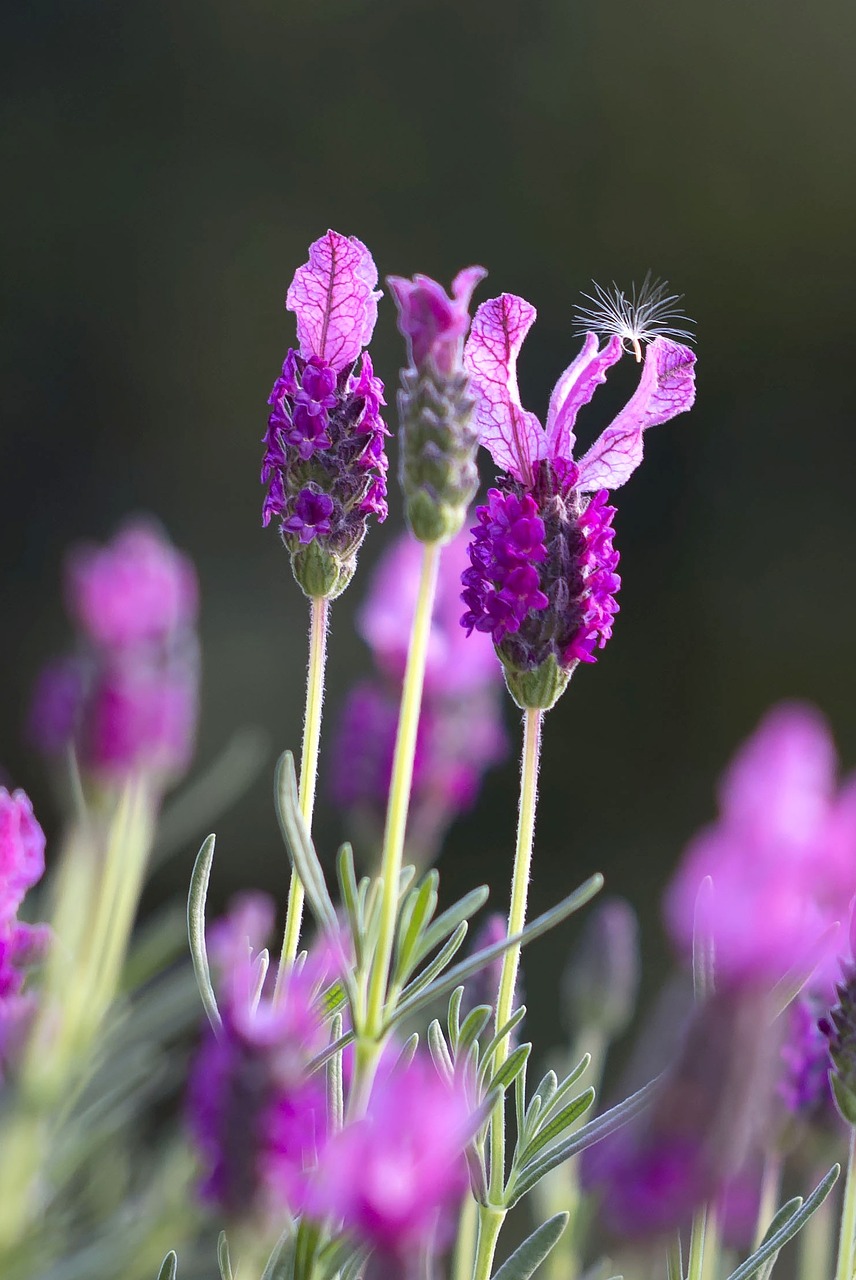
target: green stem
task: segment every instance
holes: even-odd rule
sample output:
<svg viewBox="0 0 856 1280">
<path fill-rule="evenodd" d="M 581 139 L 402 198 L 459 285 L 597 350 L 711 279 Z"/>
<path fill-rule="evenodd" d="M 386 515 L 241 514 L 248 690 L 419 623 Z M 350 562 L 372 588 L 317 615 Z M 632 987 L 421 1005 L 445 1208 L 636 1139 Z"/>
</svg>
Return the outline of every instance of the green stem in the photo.
<svg viewBox="0 0 856 1280">
<path fill-rule="evenodd" d="M 458 1229 L 455 1245 L 452 1272 L 452 1280 L 471 1280 L 475 1253 L 478 1223 L 478 1205 L 472 1195 L 468 1193 L 460 1212 Z"/>
<path fill-rule="evenodd" d="M 704 1269 L 705 1238 L 707 1226 L 707 1206 L 703 1206 L 696 1214 L 693 1220 L 690 1241 L 687 1280 L 703 1280 Z"/>
<path fill-rule="evenodd" d="M 851 1126 L 847 1169 L 841 1220 L 836 1280 L 853 1280 L 854 1266 L 854 1235 L 856 1235 L 856 1127 Z"/>
<path fill-rule="evenodd" d="M 304 724 L 299 783 L 299 805 L 307 826 L 311 830 L 316 788 L 324 691 L 329 603 L 326 598 L 312 598 L 310 605 L 310 628 Z M 282 979 L 296 958 L 300 934 L 304 899 L 303 886 L 296 872 L 292 869 L 281 955 L 274 996 L 275 1001 L 280 993 Z"/>
<path fill-rule="evenodd" d="M 525 711 L 517 837 L 508 922 L 507 937 L 519 933 L 525 925 L 529 882 L 533 849 L 543 710 L 530 708 Z M 489 1205 L 480 1211 L 479 1241 L 474 1280 L 489 1280 L 498 1237 L 507 1211 L 502 1206 L 505 1190 L 505 1097 L 497 1103 L 491 1119 Z M 504 952 L 496 1011 L 496 1029 L 500 1029 L 511 1017 L 521 949 L 519 943 Z M 493 1070 L 498 1071 L 509 1056 L 509 1041 L 507 1036 L 497 1048 Z"/>
<path fill-rule="evenodd" d="M 669 1246 L 667 1256 L 667 1280 L 683 1280 L 683 1270 L 680 1232 L 676 1232 Z"/>
<path fill-rule="evenodd" d="M 370 980 L 366 1014 L 366 1036 L 377 1043 L 382 1035 L 384 1013 L 397 917 L 400 878 L 428 646 L 441 547 L 439 543 L 423 544 L 422 568 L 403 686 L 385 828 L 381 870 L 382 893 L 378 939 Z"/>
</svg>

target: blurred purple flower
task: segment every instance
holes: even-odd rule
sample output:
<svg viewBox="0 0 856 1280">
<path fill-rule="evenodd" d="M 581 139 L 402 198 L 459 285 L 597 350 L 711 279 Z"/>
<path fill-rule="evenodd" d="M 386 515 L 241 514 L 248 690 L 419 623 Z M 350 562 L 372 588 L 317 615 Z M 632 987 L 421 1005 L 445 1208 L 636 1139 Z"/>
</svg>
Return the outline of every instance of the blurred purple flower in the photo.
<svg viewBox="0 0 856 1280">
<path fill-rule="evenodd" d="M 781 1073 L 778 1093 L 790 1114 L 809 1121 L 831 1110 L 832 1096 L 829 1086 L 830 1055 L 828 1041 L 820 1026 L 820 1019 L 828 1013 L 828 1003 L 813 992 L 804 990 L 792 1003 L 783 1016 L 784 1026 L 781 1054 Z"/>
<path fill-rule="evenodd" d="M 478 635 L 468 642 L 459 624 L 460 605 L 459 598 L 461 569 L 467 564 L 468 535 L 462 531 L 444 548 L 440 562 L 427 654 L 425 686 L 428 693 L 456 697 L 480 688 L 499 685 L 501 678 L 491 643 L 486 636 Z M 404 534 L 388 547 L 375 568 L 367 596 L 357 616 L 357 628 L 373 652 L 378 667 L 397 682 L 403 679 L 408 651 L 410 631 L 417 600 L 422 552 L 421 544 L 409 534 Z"/>
<path fill-rule="evenodd" d="M 325 1147 L 312 1186 L 308 1208 L 314 1216 L 329 1215 L 342 1221 L 345 1231 L 402 1266 L 409 1252 L 422 1246 L 442 1247 L 448 1240 L 454 1213 L 466 1190 L 468 1179 L 464 1149 L 474 1130 L 472 1108 L 462 1086 L 446 1084 L 428 1057 L 417 1056 L 407 1065 L 377 1079 L 365 1115 L 336 1134 Z"/>
<path fill-rule="evenodd" d="M 856 884 L 856 783 L 853 779 L 837 790 L 835 750 L 827 724 L 810 705 L 783 704 L 769 713 L 727 771 L 720 788 L 719 820 L 691 841 L 665 899 L 665 917 L 670 934 L 684 955 L 691 955 L 694 916 L 700 883 L 710 875 L 714 888 L 700 900 L 700 925 L 714 941 L 718 984 L 775 983 L 790 967 L 817 962 L 813 988 L 832 991 L 841 939 L 830 926 L 845 919 Z"/>
<path fill-rule="evenodd" d="M 85 545 L 70 552 L 66 568 L 66 596 L 71 617 L 83 634 L 99 648 L 125 650 L 132 646 L 168 641 L 175 633 L 194 625 L 198 607 L 198 589 L 195 571 L 191 561 L 171 545 L 152 524 L 136 522 L 119 531 L 110 544 L 103 547 Z"/>
<path fill-rule="evenodd" d="M 452 284 L 452 298 L 448 296 L 442 286 L 429 277 L 418 274 L 411 280 L 396 275 L 387 278 L 398 312 L 398 327 L 408 344 L 409 362 L 419 371 L 431 360 L 436 371 L 448 375 L 460 367 L 464 339 L 470 324 L 469 308 L 474 290 L 487 273 L 483 267 L 473 266 L 459 272 Z"/>
<path fill-rule="evenodd" d="M 357 239 L 331 231 L 310 246 L 309 261 L 296 271 L 285 304 L 296 315 L 299 350 L 290 349 L 269 397 L 270 406 L 261 479 L 268 489 L 263 508 L 263 525 L 278 516 L 283 540 L 291 553 L 295 576 L 308 595 L 337 595 L 350 580 L 369 514 L 386 519 L 386 458 L 383 445 L 387 430 L 379 415 L 384 389 L 363 349 L 369 343 L 377 317 L 377 270 L 368 249 Z M 359 372 L 355 364 L 363 352 Z"/>
<path fill-rule="evenodd" d="M 22 790 L 11 793 L 4 787 L 0 787 L 0 1082 L 20 1046 L 34 1008 L 33 998 L 24 992 L 27 970 L 42 958 L 51 936 L 47 926 L 26 924 L 17 920 L 17 912 L 29 889 L 39 881 L 44 872 L 45 836 L 34 814 L 30 800 Z"/>
<path fill-rule="evenodd" d="M 690 409 L 694 400 L 694 354 L 686 347 L 658 335 L 647 350 L 640 382 L 629 402 L 578 463 L 573 458 L 575 418 L 622 355 L 622 340 L 615 335 L 600 349 L 596 334 L 587 333 L 581 354 L 563 373 L 552 393 L 545 427 L 520 404 L 516 372 L 517 356 L 537 312 L 523 298 L 506 293 L 479 306 L 463 355 L 470 374 L 482 444 L 507 475 L 489 494 L 488 504 L 479 508 L 470 549 L 471 566 L 464 575 L 464 628 L 490 633 L 511 679 L 512 692 L 523 705 L 552 705 L 579 661 L 592 662 L 610 636 L 616 605 L 618 554 L 612 545 L 614 508 L 607 505 L 608 490 L 623 485 L 642 460 L 644 431 Z"/>
<path fill-rule="evenodd" d="M 239 899 L 225 920 L 212 927 L 212 955 L 222 1027 L 218 1035 L 208 1026 L 190 1075 L 187 1110 L 189 1126 L 203 1164 L 202 1198 L 233 1216 L 246 1217 L 300 1207 L 305 1189 L 305 1177 L 326 1137 L 325 1096 L 320 1077 L 307 1075 L 307 1063 L 327 1042 L 321 1007 L 317 969 L 310 964 L 290 972 L 276 1004 L 272 999 L 273 975 L 262 981 L 258 950 L 273 915 L 272 905 L 261 894 Z"/>
<path fill-rule="evenodd" d="M 187 770 L 193 751 L 197 716 L 198 656 L 194 625 L 199 600 L 193 566 L 152 524 L 137 522 L 126 527 L 104 548 L 87 547 L 70 553 L 67 575 L 67 597 L 70 611 L 80 630 L 78 651 L 49 663 L 37 681 L 29 714 L 29 737 L 46 755 L 57 755 L 72 744 L 83 771 L 109 783 L 119 783 L 134 773 L 143 771 L 163 784 Z"/>
</svg>

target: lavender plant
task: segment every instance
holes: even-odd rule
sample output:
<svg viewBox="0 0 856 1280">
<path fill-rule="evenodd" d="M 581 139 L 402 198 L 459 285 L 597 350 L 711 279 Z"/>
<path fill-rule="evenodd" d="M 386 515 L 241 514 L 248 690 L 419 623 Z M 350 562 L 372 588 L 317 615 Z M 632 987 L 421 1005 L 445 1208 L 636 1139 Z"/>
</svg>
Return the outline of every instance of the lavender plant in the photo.
<svg viewBox="0 0 856 1280">
<path fill-rule="evenodd" d="M 270 396 L 263 466 L 263 525 L 275 518 L 311 616 L 300 773 L 287 751 L 275 769 L 275 805 L 292 872 L 281 946 L 273 950 L 276 903 L 249 892 L 209 927 L 205 912 L 216 838 L 204 840 L 192 873 L 186 919 L 193 979 L 180 964 L 173 916 L 131 932 L 168 794 L 191 764 L 197 695 L 196 584 L 191 564 L 152 525 L 128 525 L 107 548 L 79 551 L 69 561 L 67 595 L 77 646 L 38 683 L 30 732 L 67 780 L 69 819 L 49 890 L 22 921 L 44 871 L 44 836 L 25 795 L 0 790 L 0 1271 L 5 1280 L 211 1276 L 210 1226 L 215 1223 L 220 1280 L 527 1280 L 541 1268 L 557 1280 L 610 1274 L 605 1248 L 617 1250 L 627 1280 L 738 1280 L 770 1276 L 784 1245 L 801 1232 L 801 1280 L 830 1273 L 836 1155 L 852 1134 L 835 1280 L 853 1280 L 856 1212 L 853 968 L 840 937 L 856 884 L 856 790 L 838 786 L 831 734 L 811 708 L 785 705 L 770 714 L 725 777 L 719 819 L 691 844 L 665 899 L 667 929 L 693 978 L 694 995 L 678 1017 L 670 1005 L 671 1045 L 657 1027 L 624 1099 L 593 1114 L 608 1052 L 631 1021 L 639 974 L 636 920 L 626 903 L 608 901 L 595 910 L 562 984 L 566 1041 L 537 1083 L 528 1079 L 533 1046 L 523 1038 L 521 948 L 587 906 L 602 886 L 597 875 L 537 919 L 527 922 L 544 714 L 612 636 L 620 584 L 610 496 L 641 464 L 644 432 L 692 408 L 695 365 L 685 321 L 664 284 L 589 296 L 582 350 L 556 382 L 544 426 L 520 404 L 515 363 L 536 311 L 510 293 L 468 309 L 483 268 L 463 269 L 448 293 L 428 276 L 389 279 L 408 353 L 399 396 L 401 483 L 409 534 L 382 559 L 358 622 L 378 670 L 349 700 L 335 750 L 337 803 L 361 828 L 365 875 L 346 843 L 335 858 L 335 888 L 311 835 L 320 749 L 329 604 L 351 583 L 370 517 L 386 518 L 384 394 L 366 351 L 378 313 L 377 268 L 363 243 L 331 231 L 312 245 L 286 296 L 298 330 Z M 518 825 L 507 917 L 493 911 L 464 946 L 489 891 L 483 885 L 440 911 L 436 858 L 446 829 L 506 746 L 497 703 L 502 676 L 523 717 Z M 627 351 L 642 365 L 637 390 L 588 451 L 576 458 L 575 419 Z M 507 1214 L 523 1201 L 542 1219 L 504 1262 L 496 1262 Z M 478 483 L 478 445 L 502 472 L 464 530 Z M 188 1065 L 175 1042 L 197 1011 L 197 993 L 208 1021 Z M 811 1195 L 780 1202 L 783 1177 L 803 1178 L 800 1162 L 821 1174 Z M 180 1085 L 186 1137 L 163 1125 L 164 1103 Z M 732 1207 L 749 1203 L 750 1239 Z"/>
</svg>

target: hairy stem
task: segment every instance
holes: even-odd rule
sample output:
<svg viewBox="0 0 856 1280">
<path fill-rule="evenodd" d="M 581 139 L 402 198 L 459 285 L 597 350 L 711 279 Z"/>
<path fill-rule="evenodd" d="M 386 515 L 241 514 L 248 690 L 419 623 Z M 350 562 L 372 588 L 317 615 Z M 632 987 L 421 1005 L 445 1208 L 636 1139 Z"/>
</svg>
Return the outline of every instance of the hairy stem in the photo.
<svg viewBox="0 0 856 1280">
<path fill-rule="evenodd" d="M 304 724 L 299 783 L 299 806 L 307 825 L 311 830 L 316 788 L 324 690 L 329 603 L 326 598 L 312 598 L 310 605 L 310 628 Z M 282 948 L 274 999 L 279 997 L 282 979 L 297 955 L 302 919 L 304 891 L 296 870 L 292 869 Z"/>
<path fill-rule="evenodd" d="M 518 826 L 507 933 L 509 937 L 520 932 L 525 924 L 534 835 L 543 710 L 527 709 L 524 713 Z M 497 1241 L 506 1210 L 502 1207 L 505 1189 L 505 1098 L 498 1102 L 491 1118 L 490 1137 L 490 1158 L 489 1207 L 483 1207 L 480 1214 L 479 1244 L 475 1280 L 489 1280 Z M 518 943 L 504 953 L 496 1010 L 496 1027 L 498 1031 L 512 1015 L 521 948 Z M 509 1055 L 509 1040 L 506 1036 L 496 1051 L 494 1073 L 501 1068 Z"/>
</svg>

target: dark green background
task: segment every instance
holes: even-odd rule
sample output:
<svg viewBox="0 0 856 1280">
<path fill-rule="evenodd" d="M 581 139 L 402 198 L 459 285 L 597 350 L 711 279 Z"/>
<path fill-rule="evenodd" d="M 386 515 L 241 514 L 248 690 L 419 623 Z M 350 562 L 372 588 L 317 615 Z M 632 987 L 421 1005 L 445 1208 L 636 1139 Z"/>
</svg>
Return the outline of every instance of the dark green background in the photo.
<svg viewBox="0 0 856 1280">
<path fill-rule="evenodd" d="M 327 225 L 365 239 L 384 274 L 426 271 L 445 281 L 471 261 L 490 268 L 487 291 L 517 290 L 540 309 L 520 373 L 525 402 L 543 412 L 554 379 L 572 355 L 571 306 L 593 278 L 630 283 L 651 267 L 684 293 L 699 330 L 698 409 L 648 437 L 646 465 L 619 495 L 618 533 L 624 582 L 616 637 L 595 668 L 582 670 L 547 723 L 533 905 L 541 909 L 597 867 L 643 911 L 651 975 L 666 954 L 657 923 L 661 888 L 686 838 L 712 812 L 714 780 L 728 754 L 773 699 L 796 694 L 814 698 L 831 716 L 847 762 L 856 761 L 854 551 L 854 139 L 856 9 L 848 0 L 718 0 L 712 3 L 549 0 L 315 0 L 302 6 L 268 0 L 39 0 L 4 7 L 2 132 L 3 420 L 0 462 L 2 763 L 54 826 L 49 782 L 19 737 L 27 690 L 41 661 L 67 638 L 57 584 L 63 548 L 79 536 L 104 537 L 129 510 L 154 510 L 199 564 L 204 596 L 205 705 L 199 758 L 210 761 L 235 726 L 264 724 L 277 748 L 299 741 L 306 616 L 275 533 L 260 530 L 258 470 L 268 390 L 294 329 L 281 304 L 292 272 Z M 455 828 L 442 864 L 448 894 L 488 876 L 502 903 L 513 838 L 515 776 L 512 764 L 490 780 L 478 811 Z M 281 891 L 285 876 L 265 778 L 221 821 L 215 895 L 255 881 Z M 395 493 L 391 522 L 368 538 L 358 580 L 334 611 L 328 707 L 332 715 L 368 658 L 350 625 L 372 561 L 401 518 Z M 572 930 L 532 951 L 529 986 L 542 997 L 534 1031 L 554 1033 L 548 993 Z M 402 353 L 389 300 L 383 303 L 372 356 L 392 393 Z M 620 373 L 586 416 L 588 434 L 604 423 L 627 389 Z M 155 884 L 160 895 L 185 883 L 190 849 Z M 326 850 L 342 833 L 322 801 L 316 827 Z"/>
</svg>

